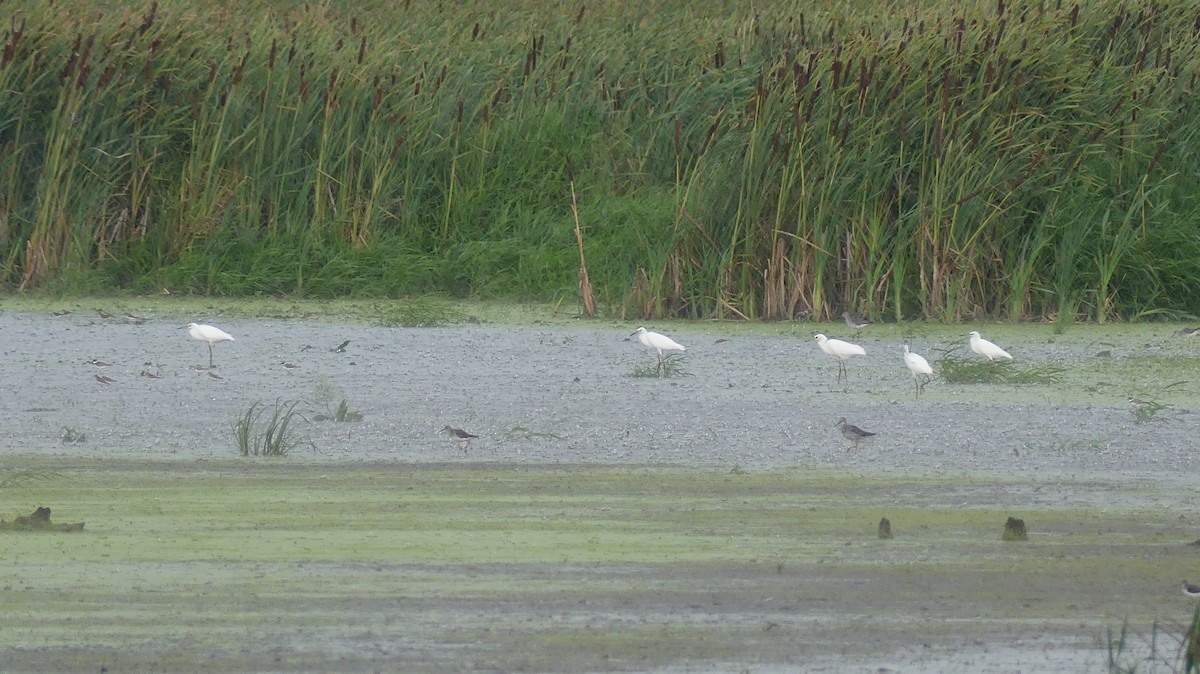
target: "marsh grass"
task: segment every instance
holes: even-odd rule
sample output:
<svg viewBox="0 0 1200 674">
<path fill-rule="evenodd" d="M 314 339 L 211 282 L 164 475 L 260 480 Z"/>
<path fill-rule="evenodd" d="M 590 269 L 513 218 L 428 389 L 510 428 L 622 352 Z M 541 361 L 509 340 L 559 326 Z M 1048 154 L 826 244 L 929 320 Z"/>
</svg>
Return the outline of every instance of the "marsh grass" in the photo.
<svg viewBox="0 0 1200 674">
<path fill-rule="evenodd" d="M 944 354 L 938 362 L 940 376 L 948 383 L 967 384 L 978 384 L 995 383 L 1021 385 L 1052 384 L 1062 380 L 1066 368 L 1050 363 L 1034 365 L 1019 365 L 1010 361 L 988 361 L 973 357 L 962 357 L 952 351 Z"/>
<path fill-rule="evenodd" d="M 678 353 L 665 354 L 660 364 L 657 360 L 651 365 L 640 364 L 635 366 L 630 376 L 640 378 L 665 378 L 687 376 L 693 375 L 685 369 L 686 361 L 686 356 Z"/>
<path fill-rule="evenodd" d="M 1187 381 L 1178 381 L 1158 387 L 1152 394 L 1140 394 L 1129 398 L 1130 407 L 1136 423 L 1141 424 L 1151 422 L 1158 418 L 1161 413 L 1170 409 L 1171 405 L 1159 401 L 1159 398 L 1170 394 L 1173 390 L 1187 385 Z"/>
<path fill-rule="evenodd" d="M 561 441 L 568 439 L 559 433 L 535 431 L 522 425 L 515 425 L 506 431 L 504 435 L 504 440 L 514 440 L 518 439 L 525 440 L 539 440 L 548 439 Z"/>
<path fill-rule="evenodd" d="M 592 313 L 592 297 L 612 313 L 648 316 L 828 319 L 849 305 L 875 315 L 955 321 L 986 316 L 1110 320 L 1161 311 L 1196 314 L 1200 295 L 1200 196 L 1192 186 L 1200 158 L 1189 150 L 1200 131 L 1193 11 L 1184 3 L 910 3 L 899 9 L 884 0 L 805 7 L 669 0 L 631 16 L 620 2 L 577 7 L 553 3 L 198 3 L 164 0 L 134 9 L 96 0 L 54 4 L 21 0 L 4 5 L 0 113 L 0 287 L 82 292 L 113 288 L 181 294 L 391 297 L 440 292 L 460 297 L 581 298 L 582 313 Z M 381 314 L 381 325 L 440 325 L 452 319 L 416 310 Z"/>
<path fill-rule="evenodd" d="M 237 449 L 242 456 L 261 456 L 284 457 L 301 444 L 310 442 L 298 433 L 294 427 L 297 419 L 307 421 L 300 413 L 295 411 L 300 401 L 287 401 L 281 402 L 277 400 L 275 404 L 269 407 L 259 402 L 252 403 L 245 413 L 235 422 L 233 429 Z M 263 416 L 269 411 L 270 415 L 263 422 Z"/>
<path fill-rule="evenodd" d="M 410 299 L 380 308 L 376 320 L 377 324 L 383 327 L 438 327 L 472 321 L 472 319 L 456 307 L 450 304 L 426 299 Z"/>
<path fill-rule="evenodd" d="M 364 416 L 361 412 L 350 410 L 346 399 L 342 399 L 338 405 L 334 408 L 327 408 L 326 412 L 322 413 L 318 413 L 313 417 L 314 421 L 361 422 Z"/>
<path fill-rule="evenodd" d="M 34 483 L 58 479 L 63 477 L 61 473 L 45 470 L 11 470 L 0 473 L 0 489 L 13 488 L 25 486 Z"/>
<path fill-rule="evenodd" d="M 1200 674 L 1200 607 L 1195 607 L 1190 622 L 1186 627 L 1176 624 L 1165 625 L 1157 621 L 1151 622 L 1149 634 L 1139 634 L 1131 630 L 1127 621 L 1123 622 L 1119 630 L 1107 629 L 1105 638 L 1106 666 L 1108 674 Z"/>
<path fill-rule="evenodd" d="M 65 444 L 73 444 L 86 442 L 87 437 L 86 432 L 73 427 L 63 427 L 60 437 L 61 442 Z"/>
</svg>

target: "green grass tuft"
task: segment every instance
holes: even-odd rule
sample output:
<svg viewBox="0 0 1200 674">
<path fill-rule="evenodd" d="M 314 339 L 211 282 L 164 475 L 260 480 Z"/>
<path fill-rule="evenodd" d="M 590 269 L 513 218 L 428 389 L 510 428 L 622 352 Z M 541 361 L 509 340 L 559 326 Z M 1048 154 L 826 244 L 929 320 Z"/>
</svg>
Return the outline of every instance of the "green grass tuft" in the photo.
<svg viewBox="0 0 1200 674">
<path fill-rule="evenodd" d="M 233 429 L 237 449 L 242 456 L 264 456 L 281 457 L 286 456 L 299 445 L 309 441 L 297 433 L 293 425 L 297 419 L 305 420 L 303 416 L 294 410 L 300 401 L 277 402 L 268 408 L 260 402 L 254 402 L 235 423 Z M 270 415 L 263 423 L 260 423 L 269 408 Z"/>
</svg>

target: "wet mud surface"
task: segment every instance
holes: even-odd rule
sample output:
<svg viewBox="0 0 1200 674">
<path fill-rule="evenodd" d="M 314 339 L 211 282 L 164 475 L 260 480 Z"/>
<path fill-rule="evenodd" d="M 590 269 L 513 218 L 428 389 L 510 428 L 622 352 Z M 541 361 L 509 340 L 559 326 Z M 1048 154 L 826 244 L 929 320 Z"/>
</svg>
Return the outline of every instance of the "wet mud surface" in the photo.
<svg viewBox="0 0 1200 674">
<path fill-rule="evenodd" d="M 1026 364 L 1053 363 L 1065 367 L 1061 382 L 1025 386 L 931 383 L 918 402 L 899 352 L 905 342 L 932 361 L 966 329 L 937 327 L 907 334 L 895 326 L 873 326 L 857 339 L 869 356 L 849 361 L 849 384 L 835 384 L 836 365 L 810 339 L 817 330 L 848 339 L 837 327 L 693 325 L 662 329 L 688 348 L 684 376 L 663 379 L 631 377 L 635 367 L 654 366 L 655 353 L 625 338 L 636 325 L 602 322 L 400 328 L 328 321 L 154 316 L 137 325 L 81 313 L 0 312 L 0 414 L 5 464 L 25 455 L 36 461 L 172 464 L 180 479 L 236 459 L 233 425 L 252 403 L 298 400 L 308 420 L 344 401 L 363 421 L 301 423 L 308 441 L 283 462 L 297 470 L 356 474 L 348 489 L 378 473 L 418 465 L 455 475 L 514 469 L 554 475 L 582 471 L 695 470 L 747 480 L 745 496 L 721 494 L 720 506 L 663 505 L 664 533 L 685 530 L 733 546 L 698 561 L 679 549 L 614 558 L 572 559 L 623 521 L 610 511 L 593 536 L 528 559 L 507 560 L 486 548 L 460 564 L 399 558 L 282 560 L 299 595 L 263 580 L 292 618 L 319 604 L 313 624 L 266 629 L 280 644 L 274 655 L 248 652 L 242 662 L 260 671 L 404 669 L 408 671 L 979 671 L 1095 671 L 1105 663 L 1103 631 L 1126 620 L 1143 634 L 1154 620 L 1187 621 L 1190 606 L 1175 585 L 1184 577 L 1200 578 L 1200 552 L 1183 544 L 1200 537 L 1195 447 L 1200 343 L 1172 337 L 1174 326 L 1079 327 L 1056 336 L 1049 326 L 998 326 L 983 332 Z M 156 597 L 200 583 L 193 574 L 226 574 L 234 587 L 266 562 L 175 559 L 168 551 L 140 590 Z M 49 639 L 45 650 L 23 644 L 18 665 L 84 671 L 107 651 Z M 189 320 L 216 324 L 238 340 L 215 345 L 215 369 L 207 370 L 208 348 L 178 328 Z M 999 544 L 1000 526 L 1008 513 L 1029 514 L 1032 544 Z M 853 452 L 833 423 L 842 417 L 877 434 Z M 1132 395 L 1168 404 L 1154 419 L 1139 424 L 1125 399 Z M 791 487 L 763 486 L 761 475 L 804 475 L 828 476 Z M 335 576 L 350 589 L 332 595 L 295 582 L 309 573 L 322 585 Z M 899 534 L 891 543 L 873 538 L 879 513 L 891 516 Z M 479 435 L 466 449 L 438 432 L 447 423 Z M 370 610 L 390 590 L 406 598 L 403 612 Z M 800 538 L 780 549 L 770 542 L 777 515 L 780 536 Z M 237 598 L 218 592 L 217 606 L 246 611 Z M 740 553 L 742 527 L 762 535 Z M 131 646 L 108 633 L 109 650 L 118 654 Z M 88 562 L 61 562 L 83 579 Z M 709 506 L 725 519 L 708 526 Z M 64 443 L 64 428 L 85 438 Z M 555 494 L 570 502 L 579 486 Z M 187 652 L 184 631 L 171 637 Z M 613 507 L 589 503 L 588 514 Z"/>
</svg>

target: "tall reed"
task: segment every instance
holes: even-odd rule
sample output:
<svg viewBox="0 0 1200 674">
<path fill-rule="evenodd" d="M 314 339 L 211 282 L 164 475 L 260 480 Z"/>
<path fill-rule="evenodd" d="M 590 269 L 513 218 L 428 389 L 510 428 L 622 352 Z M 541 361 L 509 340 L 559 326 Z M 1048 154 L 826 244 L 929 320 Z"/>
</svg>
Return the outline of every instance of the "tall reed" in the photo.
<svg viewBox="0 0 1200 674">
<path fill-rule="evenodd" d="M 278 2 L 234 6 L 165 0 L 128 9 L 86 0 L 73 3 L 5 2 L 0 112 L 0 288 L 158 291 L 229 295 L 256 293 L 388 296 L 423 293 L 551 299 L 578 294 L 580 260 L 572 198 L 586 230 L 588 280 L 602 311 L 648 316 L 790 318 L 808 310 L 823 319 L 849 309 L 877 319 L 1070 318 L 1100 320 L 1200 313 L 1200 199 L 1192 184 L 1200 166 L 1198 13 L 1184 4 L 1106 0 L 1082 4 L 979 2 L 777 4 L 752 9 L 731 0 L 703 4 L 663 0 L 631 6 L 538 1 L 487 4 L 388 3 L 360 5 Z"/>
</svg>

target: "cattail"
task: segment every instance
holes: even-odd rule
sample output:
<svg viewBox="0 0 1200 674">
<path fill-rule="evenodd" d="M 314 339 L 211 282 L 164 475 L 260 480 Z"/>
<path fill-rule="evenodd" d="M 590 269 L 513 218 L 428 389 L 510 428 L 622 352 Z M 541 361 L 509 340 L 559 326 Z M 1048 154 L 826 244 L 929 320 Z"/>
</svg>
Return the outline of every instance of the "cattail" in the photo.
<svg viewBox="0 0 1200 674">
<path fill-rule="evenodd" d="M 153 25 L 158 7 L 158 2 L 155 0 L 152 4 L 149 12 L 144 16 L 143 21 L 137 32 L 140 34 L 144 34 Z"/>
<path fill-rule="evenodd" d="M 725 60 L 723 40 L 718 40 L 714 57 L 714 63 L 715 69 L 720 69 L 725 65 Z"/>
<path fill-rule="evenodd" d="M 276 56 L 277 52 L 277 40 L 273 38 L 269 54 L 268 65 L 268 70 L 273 70 L 275 63 Z"/>
<path fill-rule="evenodd" d="M 575 18 L 573 22 L 577 25 L 580 24 L 585 14 L 586 9 L 586 5 L 581 5 L 580 9 Z"/>
<path fill-rule="evenodd" d="M 357 62 L 360 66 L 364 61 L 367 39 L 366 34 L 361 39 L 360 46 L 358 51 Z"/>
</svg>

